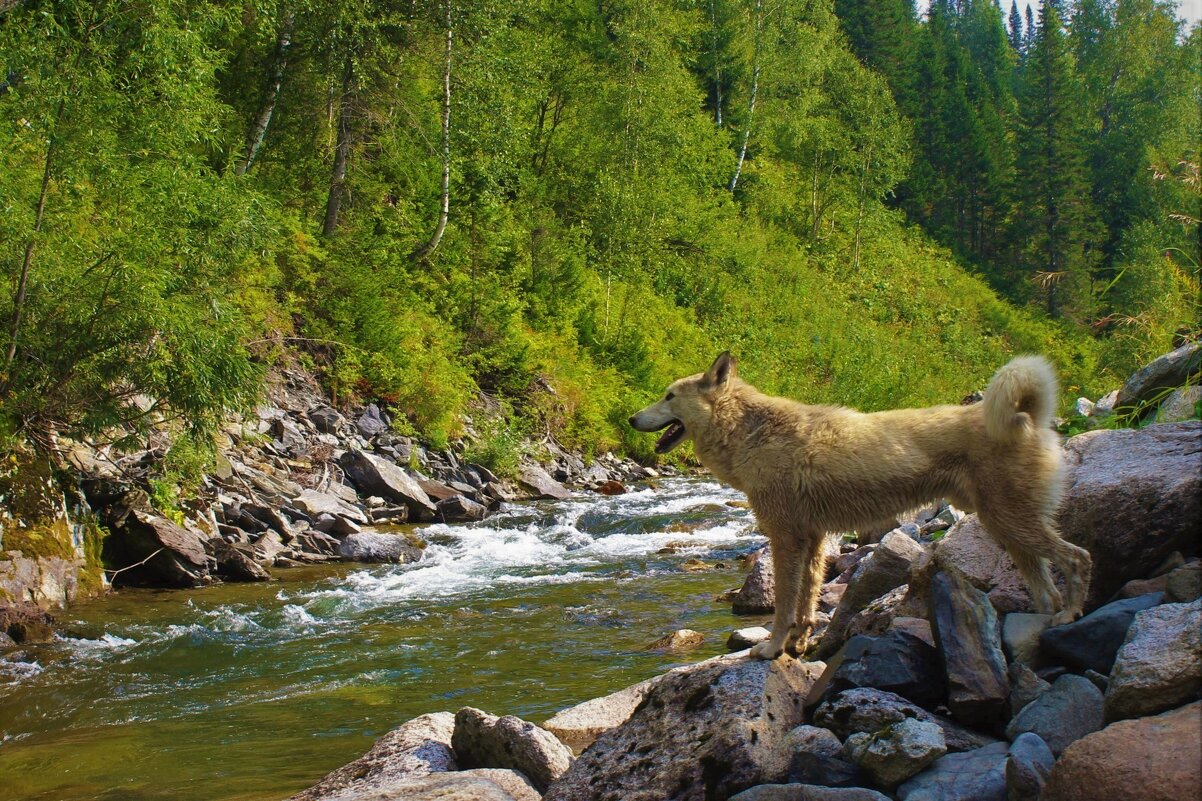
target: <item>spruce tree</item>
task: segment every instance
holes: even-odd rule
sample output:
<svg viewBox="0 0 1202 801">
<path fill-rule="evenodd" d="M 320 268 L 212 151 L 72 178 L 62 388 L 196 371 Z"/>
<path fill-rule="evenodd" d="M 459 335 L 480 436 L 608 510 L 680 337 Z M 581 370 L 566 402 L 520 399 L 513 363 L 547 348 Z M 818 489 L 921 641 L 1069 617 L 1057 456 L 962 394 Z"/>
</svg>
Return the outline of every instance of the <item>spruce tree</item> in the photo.
<svg viewBox="0 0 1202 801">
<path fill-rule="evenodd" d="M 1017 0 L 1013 0 L 1009 14 L 1009 25 L 1008 40 L 1013 50 L 1017 53 L 1023 53 L 1023 21 L 1017 5 Z"/>
</svg>

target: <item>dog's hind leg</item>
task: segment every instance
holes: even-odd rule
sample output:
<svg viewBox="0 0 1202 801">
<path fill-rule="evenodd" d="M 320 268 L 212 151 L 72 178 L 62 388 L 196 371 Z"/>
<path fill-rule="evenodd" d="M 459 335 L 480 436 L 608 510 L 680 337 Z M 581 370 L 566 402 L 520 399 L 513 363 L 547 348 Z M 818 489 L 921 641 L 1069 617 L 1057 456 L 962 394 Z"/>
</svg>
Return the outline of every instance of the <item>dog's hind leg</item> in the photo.
<svg viewBox="0 0 1202 801">
<path fill-rule="evenodd" d="M 983 513 L 979 514 L 986 527 L 1011 555 L 1031 590 L 1038 608 L 1045 601 L 1053 605 L 1060 599 L 1041 560 L 1049 560 L 1065 576 L 1066 590 L 1062 608 L 1053 614 L 1051 625 L 1059 625 L 1070 622 L 1082 614 L 1092 563 L 1090 552 L 1064 540 L 1050 523 L 1040 519 L 1010 515 L 1003 519 Z"/>
<path fill-rule="evenodd" d="M 790 644 L 797 638 L 798 628 L 796 618 L 797 605 L 803 570 L 802 560 L 805 543 L 802 539 L 794 536 L 774 536 L 770 533 L 775 585 L 774 600 L 775 608 L 771 639 L 753 647 L 750 655 L 754 658 L 771 660 L 783 655 L 786 644 Z"/>
<path fill-rule="evenodd" d="M 802 572 L 796 610 L 796 639 L 786 644 L 786 651 L 793 656 L 799 656 L 804 652 L 815 625 L 817 599 L 825 576 L 826 564 L 825 556 L 826 548 L 826 536 L 810 536 L 803 544 Z"/>
<path fill-rule="evenodd" d="M 1062 599 L 1052 580 L 1047 559 L 1012 546 L 1006 549 L 1018 569 L 1031 593 L 1035 607 L 1040 613 L 1052 615 L 1062 608 Z"/>
</svg>

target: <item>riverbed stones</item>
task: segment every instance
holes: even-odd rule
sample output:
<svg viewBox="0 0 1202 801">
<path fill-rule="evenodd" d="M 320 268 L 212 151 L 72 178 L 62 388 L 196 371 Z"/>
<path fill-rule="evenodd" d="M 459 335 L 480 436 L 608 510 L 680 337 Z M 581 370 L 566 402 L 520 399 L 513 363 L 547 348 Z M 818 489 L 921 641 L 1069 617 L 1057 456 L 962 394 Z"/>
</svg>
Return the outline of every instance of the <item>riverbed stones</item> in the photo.
<svg viewBox="0 0 1202 801">
<path fill-rule="evenodd" d="M 811 692 L 807 705 L 817 704 L 828 694 L 854 688 L 874 688 L 891 692 L 925 707 L 932 707 L 944 699 L 945 684 L 936 649 L 914 636 L 897 630 L 892 630 L 879 637 L 857 636 L 849 639 L 845 645 L 828 663 L 823 674 Z"/>
<path fill-rule="evenodd" d="M 245 582 L 265 581 L 272 578 L 266 569 L 255 559 L 253 549 L 248 545 L 235 545 L 227 542 L 219 537 L 209 539 L 205 544 L 216 561 L 216 573 L 226 581 Z"/>
<path fill-rule="evenodd" d="M 1202 689 L 1202 599 L 1186 604 L 1167 604 L 1147 609 L 1136 614 L 1127 635 L 1126 641 L 1118 652 L 1105 695 L 1104 715 L 1108 721 L 1146 716 L 1171 709 L 1197 697 Z"/>
<path fill-rule="evenodd" d="M 404 564 L 420 561 L 425 553 L 419 544 L 406 535 L 369 531 L 364 531 L 348 535 L 338 544 L 338 553 L 347 560 L 368 563 L 397 563 Z"/>
<path fill-rule="evenodd" d="M 942 730 L 937 724 L 912 718 L 908 718 L 872 734 L 860 732 L 850 735 L 844 743 L 845 752 L 851 760 L 864 770 L 877 785 L 891 789 L 922 770 L 947 752 Z"/>
<path fill-rule="evenodd" d="M 931 579 L 940 570 L 967 580 L 976 588 L 987 594 L 997 613 L 1003 615 L 1017 611 L 1032 611 L 1030 595 L 1019 573 L 1003 547 L 997 543 L 974 513 L 966 516 L 948 530 L 947 535 L 936 543 L 929 555 L 915 564 L 915 574 L 910 577 L 911 590 L 916 596 L 925 597 Z"/>
<path fill-rule="evenodd" d="M 1155 716 L 1117 722 L 1072 744 L 1054 765 L 1040 797 L 1041 801 L 1092 801 L 1115 797 L 1116 793 L 1125 801 L 1197 801 L 1202 791 L 1202 700 Z"/>
<path fill-rule="evenodd" d="M 1055 761 L 1055 756 L 1045 742 L 1033 732 L 1026 732 L 1019 735 L 1010 746 L 1006 762 L 1005 773 L 1007 794 L 1006 801 L 1038 801 Z"/>
<path fill-rule="evenodd" d="M 522 772 L 540 792 L 545 792 L 548 786 L 571 766 L 573 759 L 572 751 L 548 731 L 514 716 L 498 717 L 471 707 L 465 707 L 456 714 L 452 745 L 456 757 L 462 767 L 505 768 Z"/>
<path fill-rule="evenodd" d="M 331 494 L 312 489 L 304 489 L 291 503 L 315 521 L 323 515 L 328 515 L 333 518 L 344 518 L 357 524 L 365 524 L 369 522 L 367 516 L 358 508 Z"/>
<path fill-rule="evenodd" d="M 463 495 L 455 494 L 450 497 L 440 501 L 436 504 L 439 514 L 444 522 L 478 521 L 484 519 L 488 513 L 487 507 Z"/>
<path fill-rule="evenodd" d="M 741 628 L 731 633 L 726 642 L 727 648 L 732 651 L 738 651 L 750 648 L 759 643 L 767 641 L 771 636 L 771 630 L 762 626 Z"/>
<path fill-rule="evenodd" d="M 108 521 L 113 534 L 105 542 L 105 555 L 115 563 L 134 566 L 122 576 L 129 583 L 143 583 L 181 588 L 199 586 L 211 582 L 211 567 L 215 564 L 205 551 L 203 539 L 198 533 L 143 509 L 122 505 Z"/>
<path fill-rule="evenodd" d="M 750 572 L 743 584 L 732 600 L 732 611 L 738 615 L 770 613 L 774 611 L 774 579 L 772 555 L 770 548 L 766 547 L 757 552 Z"/>
<path fill-rule="evenodd" d="M 813 715 L 813 724 L 832 730 L 838 737 L 845 738 L 856 732 L 872 733 L 909 718 L 937 723 L 943 730 L 945 742 L 949 751 L 963 751 L 976 749 L 993 742 L 993 738 L 965 729 L 949 719 L 935 715 L 896 694 L 872 688 L 853 688 L 832 695 L 815 709 Z"/>
<path fill-rule="evenodd" d="M 948 754 L 939 758 L 928 768 L 907 781 L 898 788 L 897 794 L 900 801 L 1006 801 L 1006 766 L 1009 747 L 1007 743 L 999 742 L 972 751 Z"/>
<path fill-rule="evenodd" d="M 862 787 L 831 787 L 808 784 L 769 784 L 756 786 L 730 797 L 729 801 L 889 801 L 888 797 L 874 790 Z"/>
<path fill-rule="evenodd" d="M 0 602 L 0 634 L 5 634 L 16 644 L 45 642 L 52 639 L 55 620 L 49 613 L 34 604 L 28 603 L 8 603 Z"/>
<path fill-rule="evenodd" d="M 689 629 L 680 629 L 663 636 L 648 646 L 648 650 L 669 651 L 683 651 L 695 649 L 703 643 L 705 638 L 701 632 Z"/>
<path fill-rule="evenodd" d="M 451 744 L 456 716 L 448 712 L 439 712 L 420 716 L 401 725 L 379 738 L 369 751 L 358 759 L 328 774 L 312 787 L 291 797 L 288 801 L 329 801 L 383 796 L 389 792 L 396 792 L 396 797 L 401 797 L 401 786 L 414 777 L 458 769 Z"/>
<path fill-rule="evenodd" d="M 1099 604 L 1112 596 L 1128 579 L 1147 577 L 1172 551 L 1193 552 L 1202 536 L 1202 420 L 1131 429 L 1090 431 L 1067 440 L 1064 450 L 1068 487 L 1059 520 L 1062 532 L 1068 540 L 1090 551 L 1093 559 L 1089 604 Z"/>
<path fill-rule="evenodd" d="M 526 464 L 519 470 L 518 483 L 535 499 L 565 500 L 571 496 L 570 491 L 539 466 L 531 464 Z"/>
<path fill-rule="evenodd" d="M 1009 685 L 1006 674 L 1007 663 L 1001 647 L 1001 637 L 996 613 L 986 595 L 961 578 L 940 571 L 932 580 L 930 594 L 933 629 L 947 680 L 947 705 L 954 717 L 964 724 L 988 730 L 996 728 L 1009 717 L 1008 699 Z"/>
<path fill-rule="evenodd" d="M 666 798 L 688 801 L 727 797 L 755 784 L 783 780 L 787 774 L 789 753 L 783 746 L 788 732 L 802 722 L 801 700 L 824 666 L 785 658 L 772 661 L 753 660 L 741 655 L 728 655 L 664 673 L 625 723 L 600 735 L 565 774 L 548 789 L 545 801 L 600 801 L 616 797 L 628 801 L 661 801 Z"/>
<path fill-rule="evenodd" d="M 601 734 L 622 724 L 628 719 L 658 679 L 658 676 L 603 697 L 589 700 L 577 705 L 560 711 L 543 723 L 542 727 L 553 734 L 565 744 L 578 753 L 593 743 Z"/>
<path fill-rule="evenodd" d="M 379 456 L 352 448 L 344 453 L 338 463 L 362 494 L 377 495 L 408 507 L 413 519 L 428 520 L 437 519 L 437 509 L 434 503 L 413 478 L 397 465 Z"/>
<path fill-rule="evenodd" d="M 1195 560 L 1190 563 L 1171 571 L 1167 576 L 1164 599 L 1166 603 L 1174 603 L 1189 602 L 1202 597 L 1202 561 Z"/>
<path fill-rule="evenodd" d="M 1032 732 L 1040 736 L 1058 757 L 1071 743 L 1103 727 L 1103 697 L 1101 691 L 1087 678 L 1073 674 L 1065 674 L 1056 679 L 1049 690 L 1043 693 L 1025 707 L 1011 720 L 1006 730 L 1007 736 L 1013 739 L 1023 732 Z"/>
<path fill-rule="evenodd" d="M 792 754 L 789 764 L 788 781 L 797 783 L 838 787 L 857 786 L 865 783 L 865 778 L 858 766 L 848 759 L 839 738 L 828 729 L 815 726 L 801 725 L 790 731 L 786 739 L 786 747 Z"/>
<path fill-rule="evenodd" d="M 1043 652 L 1058 663 L 1083 670 L 1090 669 L 1108 675 L 1136 613 L 1158 605 L 1164 596 L 1161 592 L 1112 602 L 1071 623 L 1046 629 L 1039 635 L 1040 646 Z"/>
</svg>

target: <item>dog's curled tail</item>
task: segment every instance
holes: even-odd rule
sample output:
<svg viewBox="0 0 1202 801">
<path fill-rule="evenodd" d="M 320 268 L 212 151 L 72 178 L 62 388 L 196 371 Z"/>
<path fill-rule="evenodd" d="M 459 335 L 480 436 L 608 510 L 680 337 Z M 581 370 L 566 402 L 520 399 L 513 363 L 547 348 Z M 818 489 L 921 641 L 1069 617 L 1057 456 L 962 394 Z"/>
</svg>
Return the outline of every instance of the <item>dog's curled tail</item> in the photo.
<svg viewBox="0 0 1202 801">
<path fill-rule="evenodd" d="M 1047 429 L 1051 423 L 1058 394 L 1058 382 L 1051 365 L 1041 356 L 1019 356 L 996 371 L 985 392 L 983 400 L 986 430 L 989 437 L 1001 441 L 1013 441 L 1029 430 Z"/>
</svg>

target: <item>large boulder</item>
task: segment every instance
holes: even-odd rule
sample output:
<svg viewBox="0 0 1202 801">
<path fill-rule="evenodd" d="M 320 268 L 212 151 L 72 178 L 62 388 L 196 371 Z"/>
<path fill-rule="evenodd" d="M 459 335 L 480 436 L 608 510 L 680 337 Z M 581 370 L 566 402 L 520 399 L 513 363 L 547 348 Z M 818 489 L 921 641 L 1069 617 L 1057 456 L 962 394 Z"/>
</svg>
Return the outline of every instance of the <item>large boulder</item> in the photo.
<svg viewBox="0 0 1202 801">
<path fill-rule="evenodd" d="M 1092 552 L 1093 567 L 1090 585 L 1090 603 L 1095 605 L 1112 596 L 1127 580 L 1146 577 L 1173 552 L 1196 553 L 1202 540 L 1202 420 L 1132 429 L 1102 430 L 1081 434 L 1066 441 L 1067 490 L 1059 521 L 1064 537 Z"/>
<path fill-rule="evenodd" d="M 0 602 L 0 634 L 8 636 L 14 644 L 46 642 L 53 638 L 55 619 L 47 612 L 36 605 L 29 603 L 12 603 Z"/>
<path fill-rule="evenodd" d="M 950 754 L 941 757 L 927 769 L 907 781 L 898 788 L 898 798 L 902 801 L 1006 801 L 1006 770 L 1008 743 L 995 743 L 973 751 Z"/>
<path fill-rule="evenodd" d="M 1162 600 L 1162 593 L 1153 593 L 1148 595 L 1112 602 L 1071 623 L 1045 629 L 1039 636 L 1040 647 L 1043 654 L 1061 664 L 1082 670 L 1090 669 L 1108 675 L 1136 613 L 1155 606 Z"/>
<path fill-rule="evenodd" d="M 545 801 L 599 801 L 618 797 L 624 801 L 710 801 L 722 801 L 737 792 L 757 784 L 782 780 L 787 776 L 789 752 L 784 746 L 788 732 L 802 722 L 802 700 L 824 665 L 785 658 L 772 661 L 753 660 L 743 655 L 728 655 L 674 670 L 662 676 L 625 723 L 600 735 L 565 774 L 548 789 Z"/>
<path fill-rule="evenodd" d="M 1202 700 L 1156 716 L 1117 722 L 1076 742 L 1067 749 L 1053 767 L 1040 799 L 1044 801 L 1094 801 L 1119 796 L 1125 801 L 1196 801 L 1202 794 Z"/>
<path fill-rule="evenodd" d="M 849 736 L 845 743 L 845 751 L 851 760 L 861 767 L 878 786 L 892 788 L 921 771 L 947 752 L 942 730 L 937 724 L 911 718 L 907 719 L 874 733 L 856 733 Z"/>
<path fill-rule="evenodd" d="M 437 518 L 437 509 L 434 503 L 413 478 L 397 465 L 381 457 L 356 449 L 352 449 L 345 452 L 338 462 L 362 494 L 379 496 L 407 506 L 413 519 L 433 520 Z"/>
<path fill-rule="evenodd" d="M 1193 375 L 1202 370 L 1202 343 L 1189 342 L 1174 350 L 1157 358 L 1132 375 L 1118 392 L 1114 407 L 1116 411 L 1127 410 L 1152 401 L 1165 392 L 1181 386 Z"/>
<path fill-rule="evenodd" d="M 940 572 L 932 579 L 930 601 L 934 635 L 944 666 L 948 688 L 947 705 L 954 717 L 962 723 L 984 729 L 995 729 L 1009 717 L 1007 663 L 1001 647 L 1000 629 L 996 613 L 986 595 L 961 578 Z"/>
<path fill-rule="evenodd" d="M 182 588 L 199 586 L 211 582 L 211 572 L 216 563 L 207 555 L 202 535 L 143 508 L 137 499 L 129 503 L 121 502 L 111 509 L 108 521 L 111 534 L 104 542 L 106 562 L 126 569 L 120 576 L 120 582 Z"/>
<path fill-rule="evenodd" d="M 1023 732 L 1031 732 L 1040 736 L 1057 756 L 1077 740 L 1103 727 L 1103 697 L 1101 691 L 1089 679 L 1072 674 L 1059 676 L 1050 688 L 1022 709 L 1010 722 L 1006 730 L 1007 736 L 1014 740 Z"/>
<path fill-rule="evenodd" d="M 1202 599 L 1186 604 L 1167 604 L 1144 610 L 1136 614 L 1124 644 L 1118 653 L 1105 695 L 1105 715 L 1107 720 L 1142 717 L 1170 709 L 1198 697 L 1202 687 Z"/>
<path fill-rule="evenodd" d="M 332 494 L 310 489 L 305 489 L 296 497 L 292 501 L 293 505 L 311 518 L 315 520 L 324 515 L 343 518 L 360 525 L 369 523 L 367 515 L 360 509 L 346 502 Z"/>
<path fill-rule="evenodd" d="M 917 597 L 926 597 L 931 579 L 941 571 L 964 579 L 986 594 L 998 614 L 1029 611 L 1033 609 L 1030 595 L 1019 573 L 1003 547 L 988 532 L 975 514 L 969 514 L 956 523 L 936 545 L 931 553 L 916 564 L 914 574 L 910 579 L 911 592 Z"/>
<path fill-rule="evenodd" d="M 774 571 L 771 550 L 768 546 L 756 552 L 752 569 L 739 590 L 732 599 L 732 612 L 737 615 L 770 613 L 774 611 Z"/>
<path fill-rule="evenodd" d="M 840 740 L 831 730 L 815 726 L 801 725 L 792 730 L 787 737 L 786 746 L 791 753 L 788 776 L 789 782 L 837 787 L 859 786 L 865 784 L 865 778 L 858 766 L 848 760 Z"/>
<path fill-rule="evenodd" d="M 360 758 L 328 774 L 314 786 L 291 797 L 288 801 L 331 801 L 336 798 L 347 799 L 396 791 L 399 798 L 401 785 L 413 777 L 456 770 L 457 766 L 451 746 L 455 717 L 447 711 L 420 716 L 403 724 L 384 735 Z"/>
<path fill-rule="evenodd" d="M 234 545 L 219 537 L 208 540 L 205 544 L 216 561 L 216 572 L 223 580 L 238 582 L 252 582 L 269 580 L 271 576 L 255 557 L 254 549 L 247 545 Z"/>
<path fill-rule="evenodd" d="M 933 707 L 943 701 L 945 694 L 945 682 L 936 649 L 916 637 L 898 630 L 892 630 L 879 637 L 857 636 L 849 639 L 844 647 L 831 659 L 821 677 L 812 690 L 807 704 L 818 704 L 826 695 L 853 688 L 875 688 L 895 693 L 924 707 Z"/>
<path fill-rule="evenodd" d="M 418 561 L 425 555 L 419 540 L 415 541 L 406 535 L 367 531 L 348 534 L 339 544 L 338 550 L 339 555 L 350 561 L 373 563 L 399 563 L 404 564 Z"/>
<path fill-rule="evenodd" d="M 873 688 L 853 688 L 834 694 L 817 707 L 813 715 L 815 725 L 824 727 L 843 739 L 857 732 L 873 733 L 909 718 L 936 723 L 943 729 L 945 742 L 949 750 L 954 752 L 974 750 L 995 741 L 993 738 L 973 732 L 960 726 L 949 719 L 935 715 L 893 693 Z"/>
<path fill-rule="evenodd" d="M 465 707 L 456 714 L 452 746 L 458 760 L 463 767 L 504 768 L 522 772 L 541 793 L 573 764 L 572 752 L 550 732 L 514 716 L 498 717 L 470 707 Z"/>
<path fill-rule="evenodd" d="M 1005 770 L 1006 778 L 1007 801 L 1038 801 L 1056 758 L 1045 742 L 1037 735 L 1031 732 L 1026 732 L 1018 736 L 1010 746 Z"/>
<path fill-rule="evenodd" d="M 570 491 L 539 466 L 532 464 L 526 464 L 519 470 L 518 482 L 528 493 L 532 498 L 539 499 L 565 500 L 571 496 Z"/>
<path fill-rule="evenodd" d="M 577 705 L 560 711 L 543 723 L 542 727 L 553 734 L 576 752 L 582 751 L 594 742 L 601 734 L 626 722 L 658 679 L 654 677 L 606 696 L 589 700 Z"/>
</svg>

